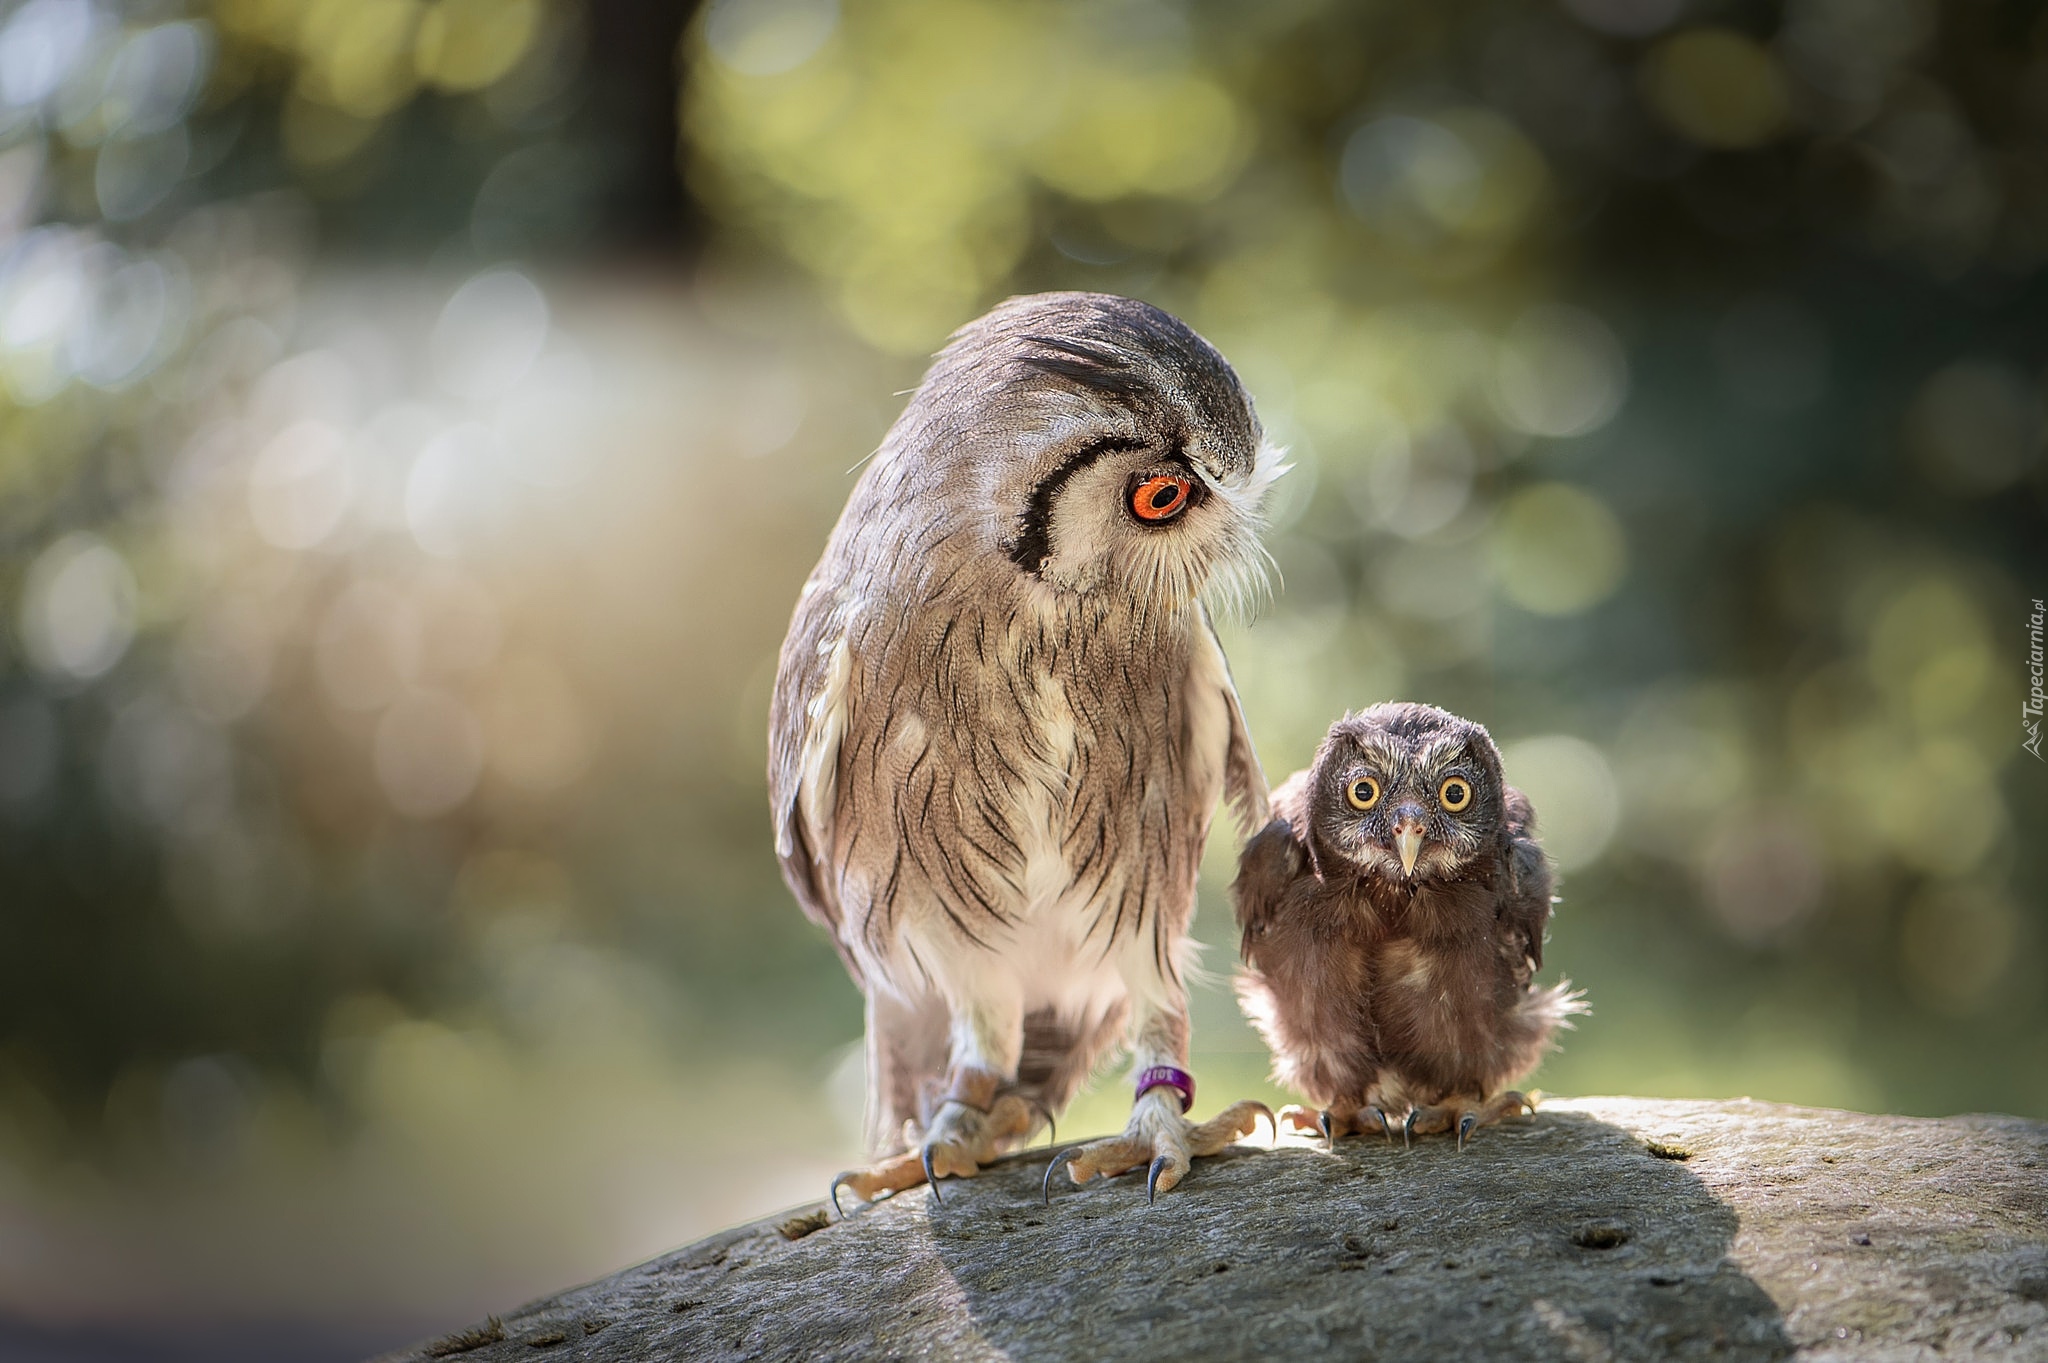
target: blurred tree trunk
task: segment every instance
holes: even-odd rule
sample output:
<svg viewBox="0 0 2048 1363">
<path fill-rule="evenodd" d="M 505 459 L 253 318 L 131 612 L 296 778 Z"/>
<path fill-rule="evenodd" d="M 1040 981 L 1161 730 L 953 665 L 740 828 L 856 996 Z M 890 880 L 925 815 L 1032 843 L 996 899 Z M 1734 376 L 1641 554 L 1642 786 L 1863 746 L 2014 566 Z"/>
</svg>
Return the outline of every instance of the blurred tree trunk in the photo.
<svg viewBox="0 0 2048 1363">
<path fill-rule="evenodd" d="M 701 214 L 685 190 L 679 167 L 679 91 L 685 75 L 681 55 L 682 35 L 699 6 L 696 0 L 653 4 L 642 0 L 590 0 L 586 12 L 590 123 L 611 135 L 622 163 L 613 178 L 606 245 L 630 256 L 663 260 L 693 248 L 701 236 Z"/>
</svg>

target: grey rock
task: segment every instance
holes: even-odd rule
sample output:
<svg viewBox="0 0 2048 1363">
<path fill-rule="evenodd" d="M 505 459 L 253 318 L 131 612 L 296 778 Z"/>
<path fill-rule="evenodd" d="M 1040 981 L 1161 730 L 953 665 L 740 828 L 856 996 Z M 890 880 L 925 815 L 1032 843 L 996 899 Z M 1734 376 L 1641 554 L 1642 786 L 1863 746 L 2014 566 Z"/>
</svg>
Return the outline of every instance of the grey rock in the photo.
<svg viewBox="0 0 2048 1363">
<path fill-rule="evenodd" d="M 1057 1180 L 1049 1208 L 1038 1197 L 1046 1149 L 1015 1155 L 971 1181 L 949 1181 L 941 1206 L 922 1188 L 836 1221 L 819 1205 L 745 1226 L 390 1359 L 458 1358 L 464 1363 L 721 1359 L 1226 1360 L 1278 1357 L 1396 1360 L 1657 1359 L 2048 1359 L 2048 1124 L 1992 1115 L 1925 1120 L 1753 1103 L 1590 1099 L 1547 1103 L 1535 1118 L 1481 1130 L 1462 1153 L 1446 1138 L 1419 1139 L 1412 1150 L 1374 1138 L 1244 1147 L 1199 1164 L 1182 1187 L 1147 1206 L 1142 1174 L 1080 1188 Z"/>
</svg>

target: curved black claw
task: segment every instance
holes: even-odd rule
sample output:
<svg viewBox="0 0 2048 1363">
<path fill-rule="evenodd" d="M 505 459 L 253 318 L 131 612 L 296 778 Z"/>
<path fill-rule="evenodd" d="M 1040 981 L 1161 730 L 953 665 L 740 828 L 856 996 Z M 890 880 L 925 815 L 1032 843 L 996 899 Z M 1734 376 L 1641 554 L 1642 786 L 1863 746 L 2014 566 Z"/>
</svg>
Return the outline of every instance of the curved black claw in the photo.
<svg viewBox="0 0 2048 1363">
<path fill-rule="evenodd" d="M 930 1187 L 933 1202 L 943 1205 L 943 1197 L 940 1190 L 938 1178 L 935 1173 L 931 1146 L 925 1146 L 921 1152 L 921 1160 L 927 1183 Z"/>
<path fill-rule="evenodd" d="M 1269 1126 L 1269 1148 L 1277 1144 L 1277 1119 L 1271 1109 L 1264 1104 L 1253 1100 L 1251 1104 L 1257 1113 L 1264 1116 Z"/>
<path fill-rule="evenodd" d="M 1072 1147 L 1058 1152 L 1048 1164 L 1042 1184 L 1042 1200 L 1044 1205 L 1050 1206 L 1050 1187 L 1054 1174 L 1069 1161 L 1080 1153 L 1080 1147 Z"/>
<path fill-rule="evenodd" d="M 1055 1116 L 1049 1107 L 1040 1099 L 1032 1096 L 1019 1094 L 1044 1120 L 1048 1128 L 1048 1145 L 1057 1145 L 1057 1130 Z"/>
<path fill-rule="evenodd" d="M 1171 1158 L 1166 1155 L 1158 1155 L 1152 1162 L 1149 1168 L 1147 1182 L 1148 1204 L 1155 1202 L 1158 1181 L 1160 1176 L 1171 1164 Z"/>
<path fill-rule="evenodd" d="M 845 1171 L 836 1176 L 832 1182 L 829 1195 L 835 1211 L 841 1219 L 845 1219 L 846 1214 L 839 1200 L 840 1188 L 850 1182 L 855 1176 L 854 1171 Z"/>
<path fill-rule="evenodd" d="M 1328 1110 L 1323 1110 L 1318 1115 L 1318 1126 L 1325 1138 L 1327 1152 L 1334 1152 L 1334 1127 L 1332 1115 Z"/>
<path fill-rule="evenodd" d="M 1419 1114 L 1419 1109 L 1411 1109 L 1404 1123 L 1404 1149 L 1411 1144 L 1413 1129 Z"/>
<path fill-rule="evenodd" d="M 1465 1146 L 1468 1137 L 1477 1124 L 1477 1116 L 1468 1114 L 1461 1119 L 1458 1130 L 1458 1147 L 1461 1152 Z"/>
<path fill-rule="evenodd" d="M 1384 1110 L 1375 1105 L 1368 1105 L 1366 1109 L 1367 1114 L 1377 1121 L 1388 1144 L 1391 1144 L 1391 1125 Z"/>
</svg>

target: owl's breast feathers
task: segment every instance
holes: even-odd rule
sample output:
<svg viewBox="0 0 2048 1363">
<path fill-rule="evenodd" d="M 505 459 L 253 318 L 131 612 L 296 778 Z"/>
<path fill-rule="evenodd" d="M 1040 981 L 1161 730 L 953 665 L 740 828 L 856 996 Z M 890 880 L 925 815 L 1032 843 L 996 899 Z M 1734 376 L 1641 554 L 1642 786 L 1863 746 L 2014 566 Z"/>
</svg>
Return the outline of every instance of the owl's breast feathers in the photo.
<svg viewBox="0 0 2048 1363">
<path fill-rule="evenodd" d="M 1264 786 L 1222 654 L 1205 613 L 1186 611 L 1176 628 L 1142 627 L 1116 603 L 1069 601 L 1061 611 L 1044 610 L 1014 573 L 988 577 L 957 566 L 868 581 L 857 596 L 830 552 L 801 599 L 782 656 L 771 716 L 771 791 L 783 874 L 808 914 L 831 930 L 856 980 L 884 960 L 905 919 L 943 922 L 966 941 L 995 950 L 1050 901 L 1082 895 L 1091 907 L 1088 934 L 1100 946 L 1142 928 L 1183 932 L 1211 810 L 1226 788 L 1243 818 L 1264 818 Z"/>
</svg>

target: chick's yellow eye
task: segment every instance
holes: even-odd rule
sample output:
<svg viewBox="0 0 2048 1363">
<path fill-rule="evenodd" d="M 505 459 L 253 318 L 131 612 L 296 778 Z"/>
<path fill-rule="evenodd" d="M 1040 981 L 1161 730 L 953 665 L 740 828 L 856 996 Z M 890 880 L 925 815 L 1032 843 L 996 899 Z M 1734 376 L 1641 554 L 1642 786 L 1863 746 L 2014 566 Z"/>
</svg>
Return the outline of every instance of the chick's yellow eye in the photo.
<svg viewBox="0 0 2048 1363">
<path fill-rule="evenodd" d="M 1461 812 L 1470 805 L 1472 797 L 1472 789 L 1468 781 L 1458 777 L 1453 777 L 1445 780 L 1440 787 L 1439 794 L 1440 803 L 1445 810 L 1452 812 Z"/>
<path fill-rule="evenodd" d="M 1349 803 L 1358 810 L 1369 810 L 1377 804 L 1381 793 L 1380 785 L 1374 778 L 1364 777 L 1353 781 L 1348 787 L 1346 792 Z"/>
<path fill-rule="evenodd" d="M 1132 490 L 1130 504 L 1132 513 L 1142 521 L 1156 523 L 1173 519 L 1186 507 L 1193 486 L 1191 480 L 1177 475 L 1158 475 L 1143 480 Z"/>
</svg>

